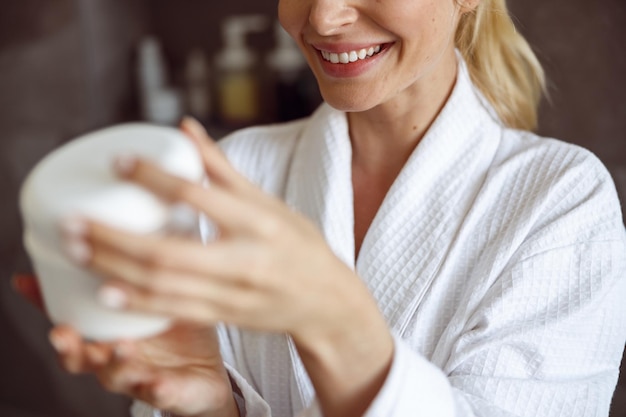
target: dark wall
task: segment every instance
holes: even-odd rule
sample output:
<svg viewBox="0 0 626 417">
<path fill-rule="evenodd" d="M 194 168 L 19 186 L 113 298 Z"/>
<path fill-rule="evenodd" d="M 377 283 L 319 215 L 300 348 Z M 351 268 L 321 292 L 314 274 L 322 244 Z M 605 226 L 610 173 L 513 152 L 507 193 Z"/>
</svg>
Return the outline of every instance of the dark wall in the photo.
<svg viewBox="0 0 626 417">
<path fill-rule="evenodd" d="M 544 65 L 548 76 L 550 100 L 543 103 L 540 121 L 540 133 L 578 144 L 591 150 L 598 155 L 611 171 L 622 195 L 626 196 L 626 105 L 624 98 L 626 93 L 626 54 L 623 49 L 626 38 L 626 0 L 571 1 L 566 4 L 560 1 L 525 0 L 509 2 L 517 20 L 519 29 L 529 40 Z"/>
<path fill-rule="evenodd" d="M 135 46 L 142 35 L 153 32 L 161 39 L 174 82 L 179 82 L 184 60 L 191 48 L 200 47 L 212 54 L 220 47 L 219 23 L 226 14 L 263 13 L 275 17 L 275 0 L 240 0 L 225 2 L 198 0 L 22 0 L 0 2 L 0 208 L 0 405 L 0 417 L 73 417 L 126 416 L 127 400 L 104 392 L 91 377 L 69 377 L 59 370 L 47 341 L 48 322 L 37 311 L 15 295 L 10 286 L 10 275 L 16 271 L 28 271 L 30 267 L 21 245 L 21 227 L 16 204 L 19 186 L 27 173 L 43 155 L 76 135 L 105 125 L 138 118 L 139 114 L 134 77 Z M 551 101 L 542 105 L 540 133 L 580 144 L 594 151 L 604 162 L 613 174 L 621 194 L 626 199 L 626 90 L 626 55 L 622 49 L 626 36 L 626 4 L 623 0 L 573 1 L 566 3 L 548 0 L 526 0 L 511 3 L 519 27 L 539 53 L 548 73 Z M 621 384 L 615 398 L 613 417 L 626 417 L 626 388 Z M 249 40 L 256 49 L 263 51 L 271 44 L 269 36 L 258 36 Z"/>
<path fill-rule="evenodd" d="M 19 185 L 32 166 L 46 153 L 77 134 L 131 117 L 134 108 L 131 82 L 130 59 L 136 41 L 143 28 L 145 12 L 137 0 L 22 0 L 0 2 L 0 156 L 0 370 L 0 416 L 13 417 L 85 417 L 126 416 L 127 400 L 104 392 L 91 377 L 74 378 L 61 372 L 47 341 L 48 323 L 40 313 L 16 296 L 10 287 L 10 276 L 15 271 L 29 271 L 29 266 L 21 245 L 21 227 L 17 209 L 17 196 Z"/>
</svg>

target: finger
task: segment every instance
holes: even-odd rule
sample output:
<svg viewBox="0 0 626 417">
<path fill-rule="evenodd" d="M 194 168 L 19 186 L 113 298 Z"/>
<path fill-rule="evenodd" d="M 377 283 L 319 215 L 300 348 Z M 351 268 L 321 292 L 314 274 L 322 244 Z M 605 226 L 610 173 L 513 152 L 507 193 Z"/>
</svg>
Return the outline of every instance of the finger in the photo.
<svg viewBox="0 0 626 417">
<path fill-rule="evenodd" d="M 171 285 L 173 281 L 188 282 L 191 286 L 196 279 L 195 275 L 199 274 L 218 279 L 228 278 L 233 279 L 244 275 L 249 265 L 251 251 L 230 241 L 219 241 L 205 245 L 200 242 L 176 237 L 160 237 L 139 235 L 123 231 L 77 217 L 67 218 L 64 227 L 66 253 L 78 263 L 88 265 L 104 275 L 124 280 L 134 284 L 153 289 L 166 291 L 175 290 Z M 191 288 L 190 291 L 199 291 L 199 288 Z"/>
<path fill-rule="evenodd" d="M 211 258 L 218 258 L 213 251 L 202 260 L 209 265 L 201 264 L 196 265 L 184 263 L 184 259 L 180 261 L 180 268 L 170 267 L 175 261 L 167 261 L 151 256 L 148 262 L 129 257 L 116 251 L 111 251 L 103 248 L 94 251 L 89 265 L 94 270 L 104 276 L 136 286 L 149 292 L 158 293 L 165 293 L 180 296 L 210 296 L 215 286 L 230 285 L 236 285 L 239 281 L 238 266 L 220 261 L 218 265 L 211 263 Z M 189 260 L 189 255 L 185 253 L 184 258 Z M 230 276 L 234 279 L 226 279 Z"/>
<path fill-rule="evenodd" d="M 84 342 L 78 333 L 69 326 L 57 326 L 50 331 L 49 336 L 50 341 L 57 353 L 61 364 L 64 369 L 71 373 L 77 374 L 78 373 L 87 372 L 89 369 L 85 364 Z"/>
<path fill-rule="evenodd" d="M 118 282 L 109 281 L 98 292 L 98 301 L 111 309 L 138 311 L 158 315 L 170 317 L 174 319 L 206 324 L 215 324 L 222 321 L 237 325 L 244 324 L 252 327 L 261 317 L 254 317 L 261 299 L 253 290 L 242 288 L 231 288 L 216 286 L 210 297 L 198 297 L 180 296 L 150 292 Z"/>
<path fill-rule="evenodd" d="M 95 342 L 86 342 L 82 338 L 75 330 L 68 326 L 62 325 L 54 328 L 50 331 L 49 338 L 51 343 L 57 352 L 62 366 L 71 373 L 81 373 L 94 372 L 111 361 L 115 354 L 112 344 Z"/>
<path fill-rule="evenodd" d="M 110 362 L 115 354 L 113 347 L 109 344 L 101 343 L 90 343 L 85 345 L 84 351 L 85 355 L 84 361 L 89 365 L 84 367 L 87 368 L 97 370 L 103 367 Z"/>
<path fill-rule="evenodd" d="M 228 401 L 232 401 L 232 390 L 229 383 L 224 381 L 228 377 L 215 373 L 208 373 L 202 370 L 182 369 L 165 369 L 158 373 L 152 384 L 144 386 L 140 395 L 143 400 L 161 409 L 166 409 L 176 413 L 188 415 L 195 415 L 204 411 L 223 407 Z"/>
<path fill-rule="evenodd" d="M 241 197 L 225 188 L 215 184 L 208 187 L 198 184 L 168 173 L 149 161 L 132 157 L 126 156 L 118 159 L 115 166 L 121 176 L 138 184 L 152 192 L 166 201 L 173 203 L 178 202 L 184 202 L 199 211 L 204 213 L 222 229 L 234 229 L 239 228 L 243 225 L 252 225 L 256 212 L 255 208 L 246 203 Z"/>
<path fill-rule="evenodd" d="M 125 284 L 121 282 L 110 281 L 99 289 L 97 296 L 100 303 L 109 308 L 117 310 L 126 310 L 137 311 L 197 322 L 203 322 L 207 324 L 217 323 L 220 319 L 216 310 L 209 301 L 176 296 L 153 293 L 134 287 Z"/>
<path fill-rule="evenodd" d="M 246 178 L 237 171 L 228 160 L 220 148 L 210 137 L 202 125 L 196 120 L 187 116 L 181 123 L 180 127 L 194 143 L 198 149 L 203 160 L 205 171 L 213 183 L 220 184 L 225 188 L 232 191 L 236 191 L 242 195 L 248 195 L 256 200 L 261 204 L 267 204 L 274 206 L 276 201 L 268 198 L 259 188 L 255 186 Z"/>
<path fill-rule="evenodd" d="M 139 362 L 118 358 L 110 361 L 96 373 L 96 375 L 101 384 L 109 391 L 128 395 L 132 395 L 137 391 L 139 386 L 149 384 L 154 380 L 154 371 L 148 366 Z"/>
<path fill-rule="evenodd" d="M 190 117 L 185 117 L 180 124 L 180 128 L 192 141 L 198 150 L 202 158 L 205 170 L 212 182 L 227 187 L 237 188 L 242 186 L 247 182 L 232 166 L 220 149 L 199 122 Z"/>
<path fill-rule="evenodd" d="M 36 277 L 32 275 L 20 274 L 15 274 L 12 278 L 12 285 L 15 290 L 40 310 L 45 311 L 45 307 L 43 297 Z"/>
</svg>

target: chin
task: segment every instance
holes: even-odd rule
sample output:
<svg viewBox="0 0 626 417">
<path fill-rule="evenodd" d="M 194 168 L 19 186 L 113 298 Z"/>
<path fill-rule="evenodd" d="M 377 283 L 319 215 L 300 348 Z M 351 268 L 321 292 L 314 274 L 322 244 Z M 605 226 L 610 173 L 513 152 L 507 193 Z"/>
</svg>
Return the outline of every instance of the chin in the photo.
<svg viewBox="0 0 626 417">
<path fill-rule="evenodd" d="M 372 97 L 365 97 L 358 95 L 348 94 L 335 91 L 328 94 L 322 91 L 322 96 L 325 102 L 332 107 L 340 111 L 347 112 L 360 112 L 369 110 L 377 106 L 379 103 L 372 99 Z"/>
</svg>

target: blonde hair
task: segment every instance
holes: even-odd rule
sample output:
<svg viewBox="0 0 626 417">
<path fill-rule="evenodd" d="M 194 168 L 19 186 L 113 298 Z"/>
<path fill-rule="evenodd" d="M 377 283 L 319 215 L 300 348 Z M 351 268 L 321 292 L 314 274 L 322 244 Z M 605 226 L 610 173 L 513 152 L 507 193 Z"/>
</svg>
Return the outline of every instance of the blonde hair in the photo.
<svg viewBox="0 0 626 417">
<path fill-rule="evenodd" d="M 539 103 L 545 90 L 545 76 L 541 65 L 526 40 L 517 31 L 507 9 L 505 0 L 482 0 L 474 10 L 462 14 L 455 36 L 455 44 L 466 61 L 472 80 L 495 109 L 505 125 L 512 128 L 527 130 L 534 130 L 537 126 L 537 116 Z"/>
</svg>

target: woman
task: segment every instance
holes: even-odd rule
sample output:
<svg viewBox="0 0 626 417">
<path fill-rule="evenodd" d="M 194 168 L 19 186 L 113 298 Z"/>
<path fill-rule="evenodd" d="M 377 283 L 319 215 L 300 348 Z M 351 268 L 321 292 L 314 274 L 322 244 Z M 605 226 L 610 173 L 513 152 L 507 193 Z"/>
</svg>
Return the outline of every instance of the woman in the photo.
<svg viewBox="0 0 626 417">
<path fill-rule="evenodd" d="M 626 240 L 615 189 L 606 171 L 593 155 L 577 147 L 532 135 L 543 79 L 539 64 L 512 24 L 503 0 L 280 0 L 279 20 L 300 46 L 314 72 L 326 103 L 307 120 L 238 132 L 220 142 L 220 152 L 197 123 L 186 119 L 181 126 L 202 152 L 210 185 L 203 189 L 167 175 L 147 162 L 125 156 L 116 165 L 119 174 L 170 200 L 187 202 L 207 216 L 206 245 L 179 239 L 134 236 L 76 217 L 63 224 L 72 258 L 109 278 L 100 291 L 100 300 L 109 307 L 172 315 L 180 321 L 170 331 L 149 340 L 111 344 L 85 343 L 71 328 L 55 327 L 50 337 L 68 371 L 96 373 L 106 388 L 135 397 L 134 416 L 159 415 L 159 409 L 181 416 L 416 416 L 557 416 L 607 415 L 626 335 L 625 287 Z"/>
</svg>

